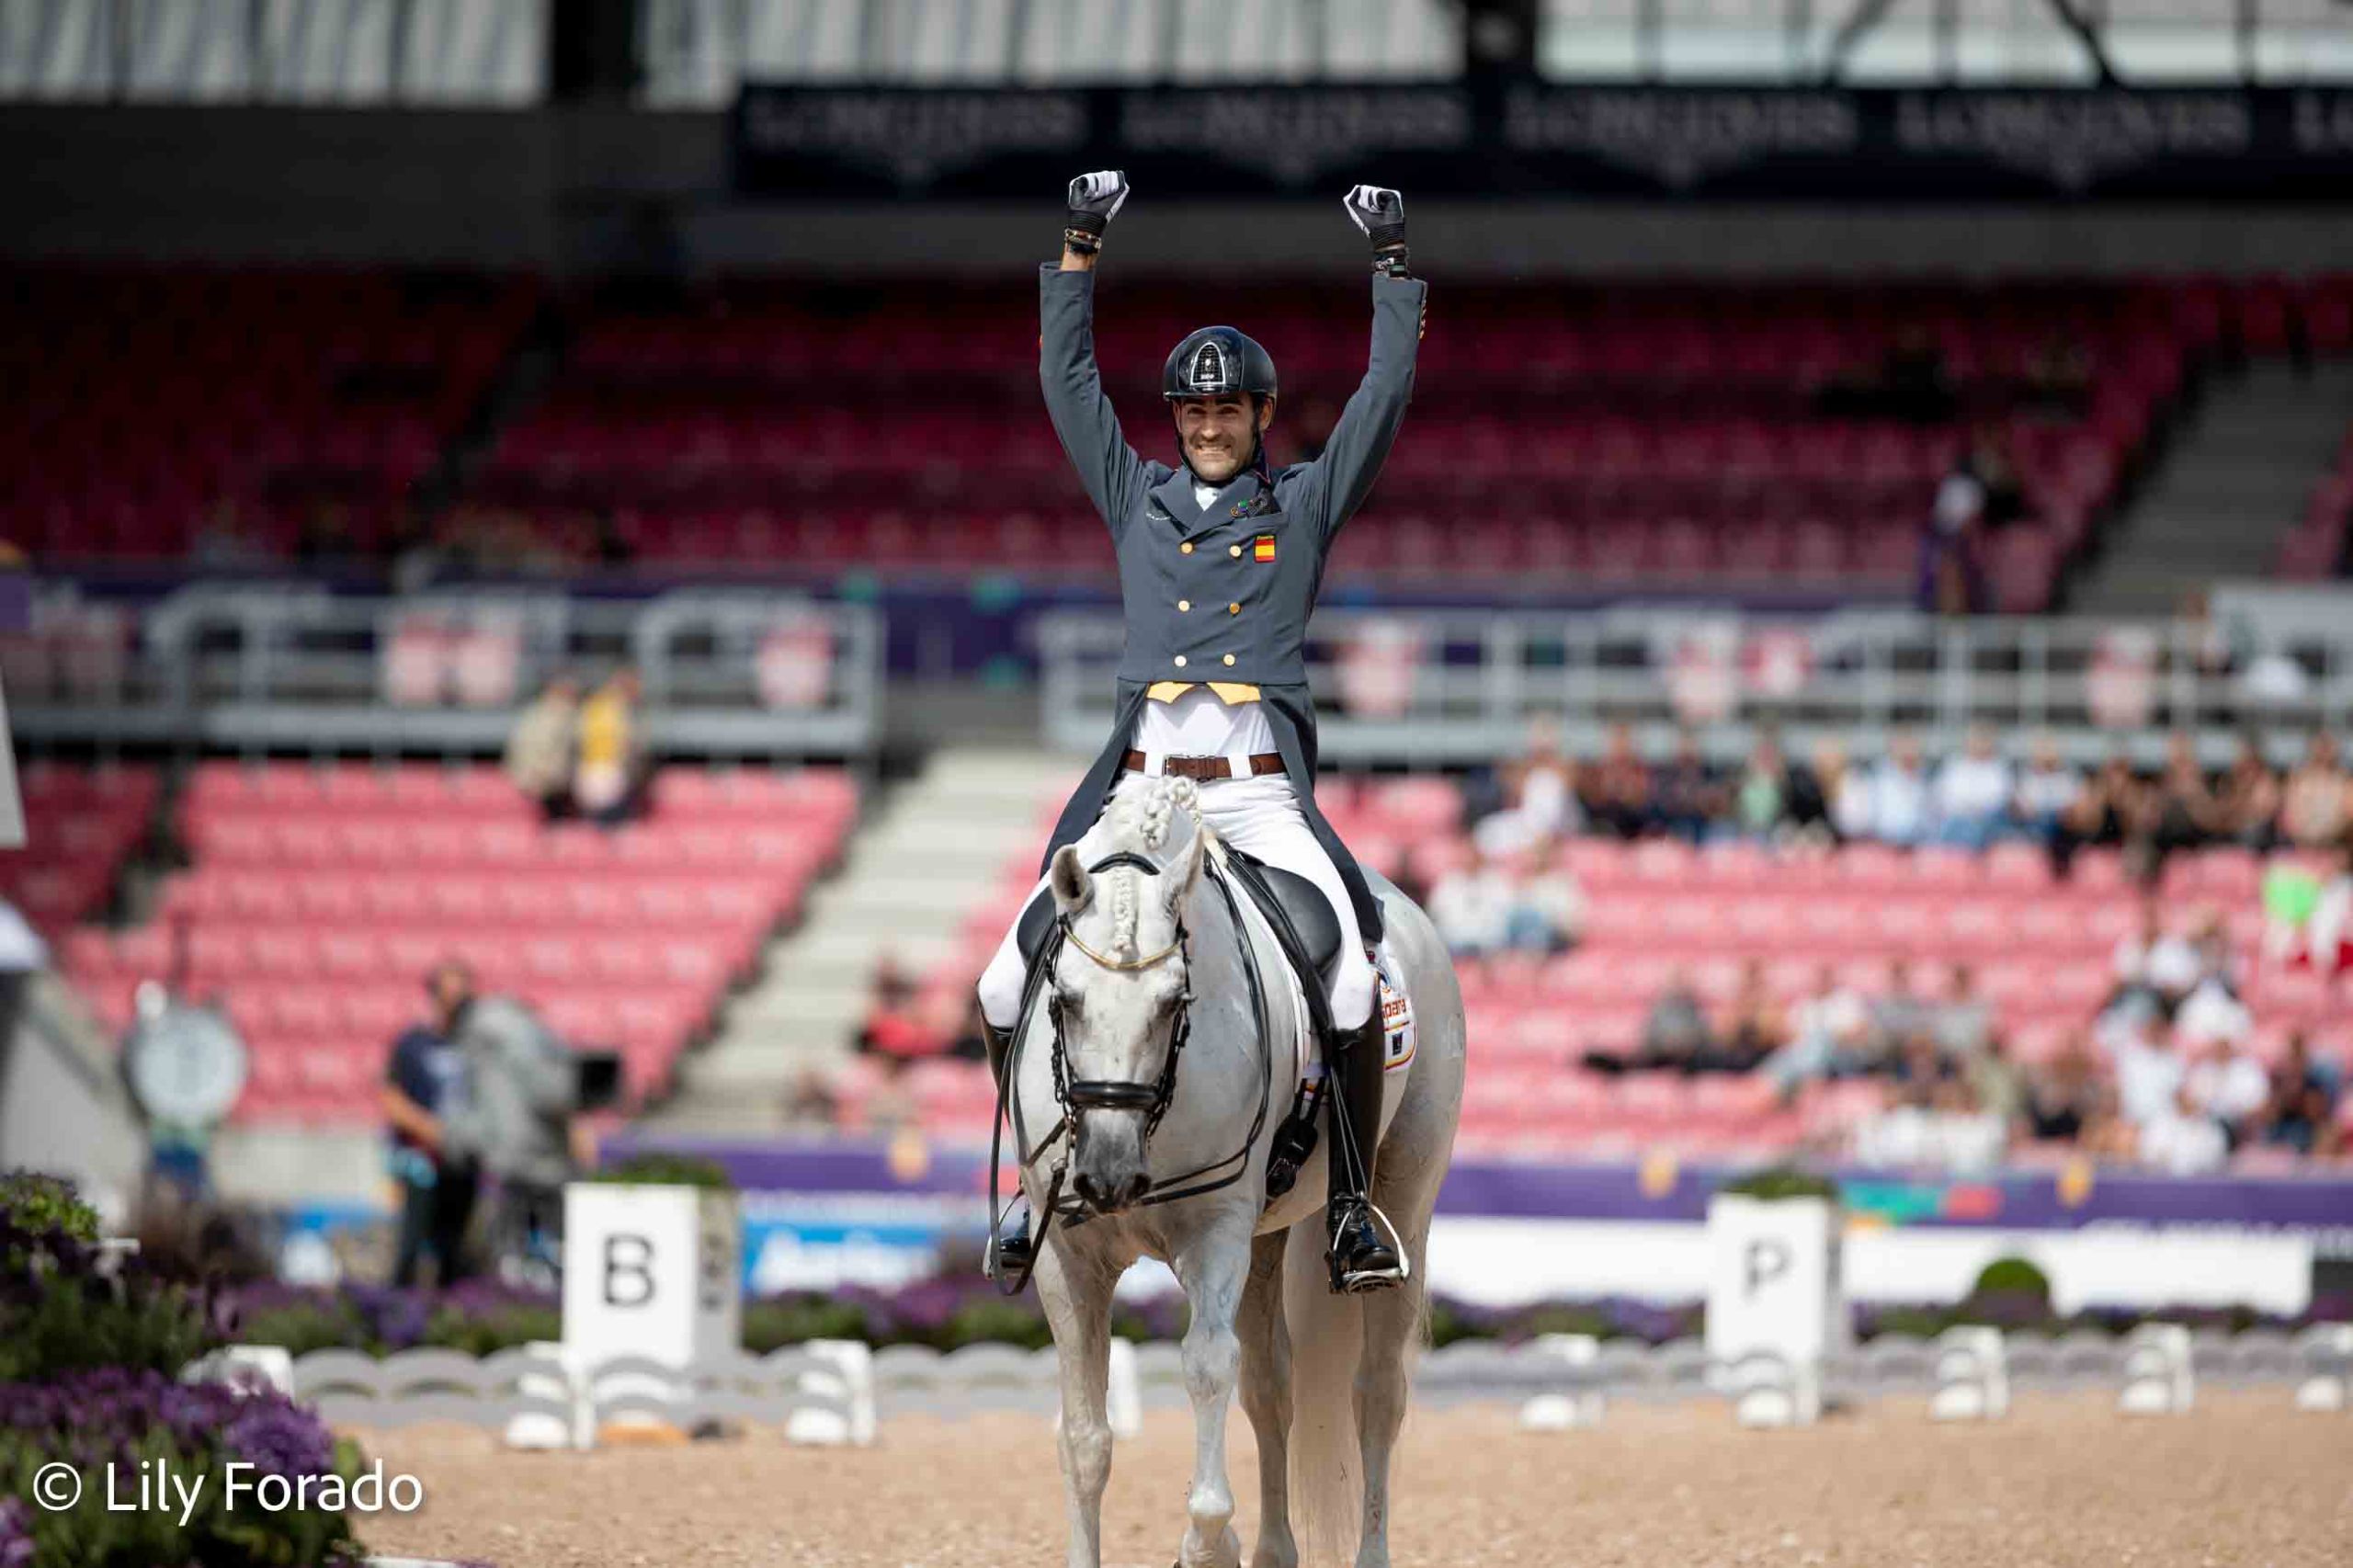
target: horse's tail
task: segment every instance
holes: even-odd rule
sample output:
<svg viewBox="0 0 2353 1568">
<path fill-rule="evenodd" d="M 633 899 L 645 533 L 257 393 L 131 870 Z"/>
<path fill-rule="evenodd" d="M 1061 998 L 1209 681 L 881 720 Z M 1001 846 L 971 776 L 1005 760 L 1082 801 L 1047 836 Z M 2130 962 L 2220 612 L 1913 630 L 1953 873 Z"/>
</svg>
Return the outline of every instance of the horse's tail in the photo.
<svg viewBox="0 0 2353 1568">
<path fill-rule="evenodd" d="M 1289 1454 L 1290 1518 L 1304 1564 L 1353 1562 L 1359 1530 L 1363 1474 L 1355 1416 L 1354 1385 L 1364 1346 L 1362 1297 L 1331 1292 L 1321 1251 L 1322 1223 L 1312 1218 L 1291 1228 L 1286 1251 L 1284 1304 L 1291 1347 L 1291 1419 Z"/>
</svg>

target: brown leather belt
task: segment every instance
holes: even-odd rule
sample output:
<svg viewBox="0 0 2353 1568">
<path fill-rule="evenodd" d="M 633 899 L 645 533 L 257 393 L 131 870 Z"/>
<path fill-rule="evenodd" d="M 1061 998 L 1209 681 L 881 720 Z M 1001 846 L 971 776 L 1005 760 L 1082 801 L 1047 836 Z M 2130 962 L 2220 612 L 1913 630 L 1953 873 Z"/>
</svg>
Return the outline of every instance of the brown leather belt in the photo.
<svg viewBox="0 0 2353 1568">
<path fill-rule="evenodd" d="M 1227 757 L 1169 756 L 1163 758 L 1164 776 L 1189 778 L 1198 781 L 1228 779 L 1238 777 Z M 1284 766 L 1279 754 L 1267 753 L 1250 755 L 1248 776 L 1255 777 L 1283 773 Z M 1144 772 L 1147 768 L 1147 757 L 1142 751 L 1131 748 L 1123 754 L 1123 767 L 1129 771 Z"/>
</svg>

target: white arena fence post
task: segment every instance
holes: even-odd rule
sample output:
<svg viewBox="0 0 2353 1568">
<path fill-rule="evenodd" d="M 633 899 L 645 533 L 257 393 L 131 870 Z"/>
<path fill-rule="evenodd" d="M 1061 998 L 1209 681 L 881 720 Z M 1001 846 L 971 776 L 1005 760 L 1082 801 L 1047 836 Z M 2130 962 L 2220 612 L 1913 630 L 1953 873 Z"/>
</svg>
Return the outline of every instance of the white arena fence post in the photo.
<svg viewBox="0 0 2353 1568">
<path fill-rule="evenodd" d="M 2299 1335 L 2296 1344 L 2303 1375 L 2296 1388 L 2294 1402 L 2297 1410 L 2316 1413 L 2338 1413 L 2353 1408 L 2353 1324 L 2317 1324 Z"/>
<path fill-rule="evenodd" d="M 1959 1326 L 1947 1330 L 1937 1341 L 1935 1374 L 1937 1384 L 1928 1413 L 1934 1420 L 1995 1420 L 2006 1416 L 2010 1403 L 2006 1341 L 1999 1330 L 1985 1326 Z"/>
<path fill-rule="evenodd" d="M 1529 1346 L 1526 1355 L 1539 1364 L 1541 1374 L 1557 1378 L 1563 1387 L 1530 1397 L 1521 1407 L 1518 1426 L 1529 1431 L 1562 1431 L 1598 1427 L 1605 1413 L 1606 1399 L 1599 1375 L 1599 1340 L 1590 1335 L 1546 1334 L 1539 1335 Z"/>
<path fill-rule="evenodd" d="M 812 1403 L 799 1403 L 788 1415 L 784 1432 L 786 1442 L 806 1446 L 871 1446 L 878 1432 L 873 1349 L 861 1340 L 809 1340 L 796 1348 L 804 1365 L 788 1374 L 796 1397 Z M 779 1352 L 772 1360 L 784 1361 L 795 1355 L 793 1348 Z"/>
<path fill-rule="evenodd" d="M 2124 1383 L 2117 1403 L 2120 1413 L 2131 1415 L 2187 1414 L 2195 1404 L 2195 1376 L 2191 1359 L 2192 1343 L 2188 1329 L 2181 1324 L 2146 1324 L 2134 1329 L 2125 1339 L 2123 1363 Z"/>
</svg>

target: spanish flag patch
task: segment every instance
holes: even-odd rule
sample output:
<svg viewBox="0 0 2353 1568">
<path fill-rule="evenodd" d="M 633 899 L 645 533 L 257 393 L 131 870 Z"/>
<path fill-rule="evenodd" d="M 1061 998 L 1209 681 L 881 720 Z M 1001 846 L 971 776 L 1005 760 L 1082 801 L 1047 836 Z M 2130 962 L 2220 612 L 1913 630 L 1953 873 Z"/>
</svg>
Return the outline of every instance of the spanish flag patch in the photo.
<svg viewBox="0 0 2353 1568">
<path fill-rule="evenodd" d="M 1276 540 L 1273 533 L 1261 533 L 1255 537 L 1253 547 L 1253 560 L 1258 563 L 1272 563 L 1276 558 Z"/>
</svg>

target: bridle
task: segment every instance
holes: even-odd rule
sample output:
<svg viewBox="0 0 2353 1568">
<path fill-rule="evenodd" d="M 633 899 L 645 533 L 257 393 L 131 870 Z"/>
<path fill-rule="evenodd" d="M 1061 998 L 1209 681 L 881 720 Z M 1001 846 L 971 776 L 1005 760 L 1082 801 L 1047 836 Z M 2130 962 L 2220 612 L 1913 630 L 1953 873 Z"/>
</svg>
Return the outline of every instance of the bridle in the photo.
<svg viewBox="0 0 2353 1568">
<path fill-rule="evenodd" d="M 1100 968 L 1120 973 L 1148 971 L 1176 957 L 1183 978 L 1161 1072 L 1150 1084 L 1127 1079 L 1069 1079 L 1060 994 L 1050 989 L 1047 1000 L 1052 1028 L 1052 1062 L 1056 1100 L 1065 1121 L 1074 1126 L 1075 1113 L 1088 1109 L 1139 1110 L 1145 1114 L 1144 1138 L 1148 1141 L 1173 1099 L 1178 1062 L 1189 1033 L 1191 1004 L 1189 936 L 1181 913 L 1176 914 L 1175 939 L 1154 955 L 1127 960 L 1113 959 L 1097 951 L 1078 937 L 1067 914 L 1057 916 L 1059 937 Z M 1155 877 L 1160 869 L 1141 855 L 1121 850 L 1090 869 L 1090 874 L 1121 866 L 1131 866 Z"/>
<path fill-rule="evenodd" d="M 1034 1006 L 1037 988 L 1054 972 L 1062 942 L 1068 941 L 1098 967 L 1119 972 L 1139 971 L 1177 958 L 1185 975 L 1161 1073 L 1150 1083 L 1124 1080 L 1070 1080 L 1059 995 L 1049 988 L 1048 1006 L 1057 1122 L 1033 1143 L 1027 1138 L 1017 1092 L 1019 1054 L 1027 1040 L 1026 1028 L 1016 1037 L 999 1081 L 997 1115 L 993 1124 L 989 1180 L 992 1234 L 1005 1221 L 998 1192 L 1003 1130 L 1010 1119 L 1018 1164 L 1026 1169 L 1066 1131 L 1074 1131 L 1076 1113 L 1088 1109 L 1141 1110 L 1146 1116 L 1142 1140 L 1148 1158 L 1148 1141 L 1173 1101 L 1178 1067 L 1189 1034 L 1191 1001 L 1189 933 L 1179 911 L 1175 941 L 1150 957 L 1119 960 L 1097 952 L 1074 933 L 1067 915 L 1060 915 L 1029 977 L 1020 1015 L 1026 1025 Z M 1272 1096 L 1264 983 L 1236 896 L 1218 869 L 1222 854 L 1212 854 L 1203 875 L 1218 890 L 1231 918 L 1257 1031 L 1259 1097 L 1250 1128 L 1235 1152 L 1167 1179 L 1152 1181 L 1135 1207 L 1150 1207 L 1220 1190 L 1243 1177 L 1267 1118 Z M 1096 1217 L 1082 1205 L 1062 1197 L 1067 1172 L 1067 1152 L 1051 1169 L 1032 1256 L 1043 1246 L 1046 1230 L 1059 1219 L 1068 1228 Z M 1162 868 L 1132 851 L 1118 851 L 1086 869 L 1091 874 L 1127 865 L 1156 877 Z M 1029 1282 L 1026 1269 L 1019 1278 L 997 1280 L 1001 1292 L 1017 1295 Z"/>
</svg>

